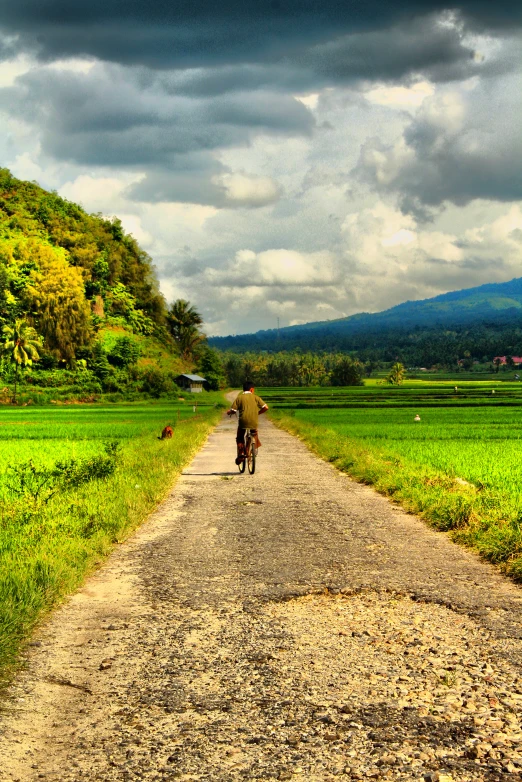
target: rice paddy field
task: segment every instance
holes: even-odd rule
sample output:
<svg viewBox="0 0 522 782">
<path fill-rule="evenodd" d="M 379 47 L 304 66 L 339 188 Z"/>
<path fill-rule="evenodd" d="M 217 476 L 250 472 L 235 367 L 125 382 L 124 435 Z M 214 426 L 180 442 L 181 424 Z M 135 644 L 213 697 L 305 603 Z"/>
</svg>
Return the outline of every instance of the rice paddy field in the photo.
<svg viewBox="0 0 522 782">
<path fill-rule="evenodd" d="M 49 608 L 81 583 L 86 574 L 99 565 L 111 550 L 142 522 L 166 494 L 176 476 L 200 447 L 225 407 L 221 394 L 205 393 L 194 412 L 194 399 L 172 403 L 141 403 L 104 406 L 70 405 L 48 408 L 0 408 L 0 683 L 11 671 L 21 647 L 35 624 Z M 163 441 L 158 439 L 163 427 L 172 424 L 173 438 Z"/>
<path fill-rule="evenodd" d="M 450 532 L 454 539 L 477 550 L 484 558 L 496 563 L 518 580 L 522 580 L 522 384 L 472 381 L 456 385 L 454 380 L 449 382 L 407 381 L 400 387 L 379 385 L 371 381 L 364 387 L 336 389 L 260 389 L 259 393 L 271 408 L 274 421 L 302 438 L 320 455 L 360 481 L 370 484 L 408 509 L 421 515 L 436 528 Z"/>
</svg>

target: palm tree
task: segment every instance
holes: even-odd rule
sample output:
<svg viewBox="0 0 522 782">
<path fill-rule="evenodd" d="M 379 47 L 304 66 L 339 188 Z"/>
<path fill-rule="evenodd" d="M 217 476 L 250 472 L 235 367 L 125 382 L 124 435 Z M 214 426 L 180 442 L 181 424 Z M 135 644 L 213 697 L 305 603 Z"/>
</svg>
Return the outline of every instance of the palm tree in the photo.
<svg viewBox="0 0 522 782">
<path fill-rule="evenodd" d="M 392 367 L 386 379 L 387 383 L 394 385 L 401 385 L 405 378 L 406 370 L 403 364 L 397 361 Z"/>
<path fill-rule="evenodd" d="M 168 327 L 171 334 L 178 346 L 182 357 L 186 359 L 191 357 L 197 345 L 203 341 L 205 337 L 198 327 L 203 324 L 203 319 L 194 306 L 184 299 L 179 299 L 171 304 L 167 316 Z"/>
<path fill-rule="evenodd" d="M 2 352 L 15 367 L 15 375 L 13 401 L 16 402 L 17 386 L 22 371 L 24 367 L 32 366 L 33 361 L 37 361 L 39 357 L 38 349 L 41 344 L 41 339 L 33 327 L 29 326 L 24 320 L 16 320 L 13 326 L 3 326 L 4 343 L 2 347 Z"/>
</svg>

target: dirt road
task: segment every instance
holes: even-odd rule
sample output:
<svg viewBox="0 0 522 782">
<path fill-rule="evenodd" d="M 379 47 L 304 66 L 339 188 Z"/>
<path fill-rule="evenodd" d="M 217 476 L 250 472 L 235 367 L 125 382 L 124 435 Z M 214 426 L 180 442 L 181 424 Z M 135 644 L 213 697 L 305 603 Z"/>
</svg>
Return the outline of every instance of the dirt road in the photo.
<svg viewBox="0 0 522 782">
<path fill-rule="evenodd" d="M 117 549 L 105 567 L 59 610 L 33 640 L 27 668 L 12 688 L 0 716 L 0 780 L 8 780 L 204 780 L 215 782 L 288 779 L 499 780 L 519 778 L 522 771 L 522 625 L 522 591 L 410 515 L 315 458 L 299 441 L 262 420 L 259 469 L 255 476 L 239 476 L 234 465 L 233 422 L 222 421 L 162 506 L 132 540 Z"/>
</svg>

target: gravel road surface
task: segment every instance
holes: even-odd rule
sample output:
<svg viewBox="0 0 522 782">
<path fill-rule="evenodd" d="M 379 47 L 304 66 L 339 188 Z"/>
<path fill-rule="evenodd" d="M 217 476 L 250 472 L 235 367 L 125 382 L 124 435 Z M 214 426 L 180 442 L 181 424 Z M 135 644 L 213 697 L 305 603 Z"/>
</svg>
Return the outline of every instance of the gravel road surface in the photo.
<svg viewBox="0 0 522 782">
<path fill-rule="evenodd" d="M 82 780 L 192 780 L 196 781 L 379 779 L 440 781 L 514 780 L 522 776 L 522 590 L 415 518 L 313 456 L 302 443 L 262 418 L 260 432 L 263 443 L 255 476 L 239 475 L 235 466 L 234 422 L 224 419 L 158 510 L 131 540 L 117 549 L 106 565 L 37 632 L 28 653 L 27 667 L 12 686 L 0 710 L 0 780 L 71 782 Z"/>
</svg>

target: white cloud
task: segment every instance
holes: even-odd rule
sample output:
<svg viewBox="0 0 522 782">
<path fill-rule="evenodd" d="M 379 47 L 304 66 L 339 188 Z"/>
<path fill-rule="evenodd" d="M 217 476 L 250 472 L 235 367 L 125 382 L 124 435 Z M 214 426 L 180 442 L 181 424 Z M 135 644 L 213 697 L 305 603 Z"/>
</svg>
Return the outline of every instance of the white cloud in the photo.
<svg viewBox="0 0 522 782">
<path fill-rule="evenodd" d="M 488 225 L 477 227 L 473 229 L 469 229 L 463 234 L 463 241 L 477 247 L 482 247 L 485 245 L 491 245 L 500 242 L 509 246 L 516 251 L 521 249 L 522 239 L 522 207 L 519 205 L 513 205 L 506 213 L 498 218 Z"/>
<path fill-rule="evenodd" d="M 20 55 L 14 59 L 6 60 L 0 63 L 0 87 L 8 87 L 13 85 L 17 77 L 29 71 L 34 64 L 29 58 L 23 55 Z"/>
<path fill-rule="evenodd" d="M 368 140 L 367 144 L 362 147 L 359 166 L 371 174 L 378 186 L 386 187 L 392 184 L 398 177 L 404 168 L 415 162 L 415 152 L 407 146 L 403 137 L 387 148 L 383 148 L 378 139 L 373 138 Z"/>
<path fill-rule="evenodd" d="M 225 204 L 236 206 L 259 207 L 273 203 L 281 197 L 281 188 L 275 179 L 265 176 L 248 175 L 241 173 L 228 173 L 213 177 L 213 183 L 224 189 L 226 194 Z"/>
<path fill-rule="evenodd" d="M 70 181 L 63 184 L 60 189 L 60 194 L 70 200 L 77 202 L 90 212 L 99 212 L 111 216 L 127 206 L 127 202 L 123 195 L 124 190 L 131 184 L 142 179 L 142 174 L 129 174 L 125 172 L 118 172 L 118 176 L 93 176 L 89 174 L 83 174 Z"/>
<path fill-rule="evenodd" d="M 403 227 L 390 236 L 382 239 L 381 243 L 383 247 L 391 247 L 401 245 L 405 245 L 409 244 L 414 241 L 416 237 L 415 233 L 411 231 L 404 228 Z"/>
<path fill-rule="evenodd" d="M 83 174 L 70 181 L 64 183 L 59 189 L 60 195 L 83 206 L 90 214 L 99 212 L 108 217 L 117 216 L 121 219 L 125 230 L 129 232 L 152 253 L 157 253 L 160 257 L 171 251 L 173 238 L 177 237 L 178 244 L 193 241 L 194 233 L 198 234 L 202 231 L 207 220 L 218 212 L 217 208 L 195 204 L 173 203 L 163 203 L 155 205 L 131 201 L 127 197 L 128 186 L 143 179 L 143 174 L 134 174 L 123 171 L 116 176 L 94 176 L 90 174 Z"/>
<path fill-rule="evenodd" d="M 294 250 L 274 249 L 263 251 L 259 253 L 245 249 L 237 252 L 233 261 L 220 271 L 209 271 L 212 280 L 218 284 L 241 288 L 249 287 L 261 288 L 279 286 L 277 287 L 314 286 L 320 287 L 332 285 L 338 278 L 338 273 L 335 267 L 335 259 L 330 252 L 301 253 Z"/>
<path fill-rule="evenodd" d="M 420 81 L 408 87 L 399 85 L 389 85 L 381 84 L 374 86 L 365 93 L 365 98 L 372 103 L 380 105 L 392 107 L 398 109 L 408 109 L 419 107 L 426 98 L 434 94 L 434 85 L 426 81 Z"/>
<path fill-rule="evenodd" d="M 36 163 L 32 156 L 28 153 L 23 153 L 17 156 L 13 162 L 12 169 L 17 177 L 31 181 L 41 181 L 43 173 L 41 166 Z"/>
<path fill-rule="evenodd" d="M 425 124 L 433 128 L 437 128 L 441 129 L 448 135 L 454 136 L 462 130 L 464 124 L 466 109 L 462 95 L 454 89 L 440 91 L 431 95 L 429 100 L 423 101 L 416 118 L 419 124 Z"/>
<path fill-rule="evenodd" d="M 349 215 L 342 226 L 347 247 L 357 260 L 358 268 L 381 270 L 387 275 L 396 267 L 403 270 L 415 265 L 429 262 L 433 260 L 449 263 L 461 261 L 464 253 L 457 245 L 457 236 L 440 232 L 431 228 L 426 229 L 419 226 L 413 217 L 381 203 L 374 207 Z"/>
<path fill-rule="evenodd" d="M 147 231 L 143 226 L 142 219 L 137 215 L 121 213 L 118 216 L 126 232 L 131 234 L 136 240 L 146 251 L 153 247 L 154 241 L 152 234 Z"/>
<path fill-rule="evenodd" d="M 0 87 L 9 87 L 14 85 L 18 77 L 32 70 L 37 70 L 40 66 L 38 62 L 23 54 L 17 55 L 17 57 L 0 61 Z M 47 67 L 56 71 L 67 71 L 77 73 L 87 73 L 91 70 L 95 63 L 95 59 L 68 58 L 70 59 L 58 60 L 49 63 Z"/>
<path fill-rule="evenodd" d="M 96 59 L 72 58 L 55 60 L 49 63 L 48 67 L 55 70 L 62 71 L 68 71 L 74 73 L 86 74 L 89 73 L 96 63 Z"/>
<path fill-rule="evenodd" d="M 314 110 L 317 106 L 320 94 L 321 93 L 312 93 L 305 95 L 295 95 L 294 97 L 308 108 Z"/>
</svg>

